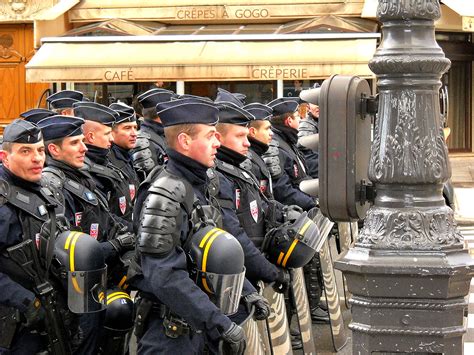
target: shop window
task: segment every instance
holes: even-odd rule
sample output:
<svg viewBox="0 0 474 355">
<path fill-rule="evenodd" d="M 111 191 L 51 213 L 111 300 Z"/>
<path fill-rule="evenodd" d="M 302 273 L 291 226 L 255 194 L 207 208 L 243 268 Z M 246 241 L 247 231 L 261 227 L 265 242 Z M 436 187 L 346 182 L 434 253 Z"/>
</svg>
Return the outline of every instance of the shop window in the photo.
<svg viewBox="0 0 474 355">
<path fill-rule="evenodd" d="M 185 93 L 195 95 L 208 97 L 214 100 L 217 92 L 217 88 L 219 87 L 231 92 L 241 93 L 246 95 L 246 103 L 256 102 L 267 103 L 276 98 L 277 89 L 276 86 L 276 81 L 248 81 L 234 82 L 223 81 L 219 82 L 185 82 Z"/>
</svg>

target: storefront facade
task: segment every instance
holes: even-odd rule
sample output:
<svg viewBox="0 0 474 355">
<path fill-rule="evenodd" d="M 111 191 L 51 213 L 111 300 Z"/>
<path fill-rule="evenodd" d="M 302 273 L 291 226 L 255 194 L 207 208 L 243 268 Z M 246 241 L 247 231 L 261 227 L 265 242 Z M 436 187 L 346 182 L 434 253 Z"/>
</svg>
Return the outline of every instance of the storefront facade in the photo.
<svg viewBox="0 0 474 355">
<path fill-rule="evenodd" d="M 379 26 L 375 18 L 376 0 L 329 0 L 321 1 L 299 0 L 292 2 L 284 0 L 215 0 L 212 5 L 202 0 L 147 1 L 145 5 L 129 0 L 104 1 L 100 0 L 52 0 L 48 3 L 37 1 L 17 2 L 24 4 L 23 10 L 12 10 L 14 1 L 9 3 L 10 17 L 2 19 L 2 23 L 28 22 L 37 51 L 27 63 L 23 79 L 26 85 L 37 87 L 35 100 L 26 100 L 2 118 L 4 123 L 14 118 L 21 110 L 37 105 L 42 91 L 49 87 L 54 91 L 65 88 L 73 88 L 83 91 L 90 98 L 105 104 L 118 100 L 131 104 L 138 93 L 156 86 L 167 87 L 177 92 L 214 97 L 218 86 L 246 94 L 249 101 L 267 102 L 279 96 L 298 95 L 299 91 L 325 79 L 333 74 L 357 75 L 369 79 L 370 84 L 375 87 L 374 77 L 367 65 L 374 53 L 380 37 Z M 448 121 L 452 134 L 448 143 L 453 152 L 472 153 L 472 80 L 471 35 L 468 18 L 459 14 L 450 0 L 450 6 L 442 5 L 443 17 L 437 24 L 439 40 L 453 66 L 445 79 L 451 98 Z"/>
</svg>

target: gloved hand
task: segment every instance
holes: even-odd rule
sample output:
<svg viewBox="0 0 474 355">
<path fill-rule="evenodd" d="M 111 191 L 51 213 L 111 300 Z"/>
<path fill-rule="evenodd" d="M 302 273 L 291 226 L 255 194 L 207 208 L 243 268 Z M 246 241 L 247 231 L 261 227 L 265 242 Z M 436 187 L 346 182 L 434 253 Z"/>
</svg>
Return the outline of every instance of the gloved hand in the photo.
<svg viewBox="0 0 474 355">
<path fill-rule="evenodd" d="M 223 346 L 222 353 L 225 354 L 240 355 L 244 354 L 246 346 L 246 339 L 245 334 L 242 328 L 235 323 L 232 323 L 229 329 L 222 334 L 221 337 L 223 341 Z"/>
<path fill-rule="evenodd" d="M 27 327 L 32 327 L 39 323 L 45 319 L 45 312 L 41 305 L 40 299 L 36 298 L 28 305 L 28 306 L 24 313 L 23 312 L 24 321 L 24 325 Z"/>
<path fill-rule="evenodd" d="M 290 284 L 291 281 L 290 276 L 288 270 L 280 268 L 278 276 L 274 283 L 273 287 L 276 292 L 281 293 L 285 293 L 288 291 Z"/>
<path fill-rule="evenodd" d="M 290 221 L 294 221 L 303 213 L 303 209 L 300 207 L 296 205 L 288 205 L 283 208 L 283 218 L 284 222 Z"/>
<path fill-rule="evenodd" d="M 136 238 L 135 234 L 129 232 L 125 232 L 125 233 L 119 235 L 113 239 L 108 242 L 114 247 L 114 248 L 118 253 L 122 253 L 129 250 L 133 250 L 135 246 L 135 242 Z"/>
<path fill-rule="evenodd" d="M 263 320 L 267 318 L 270 314 L 271 310 L 270 305 L 266 298 L 260 295 L 256 292 L 255 292 L 243 297 L 248 313 L 254 305 L 255 309 L 255 319 L 259 320 Z"/>
</svg>

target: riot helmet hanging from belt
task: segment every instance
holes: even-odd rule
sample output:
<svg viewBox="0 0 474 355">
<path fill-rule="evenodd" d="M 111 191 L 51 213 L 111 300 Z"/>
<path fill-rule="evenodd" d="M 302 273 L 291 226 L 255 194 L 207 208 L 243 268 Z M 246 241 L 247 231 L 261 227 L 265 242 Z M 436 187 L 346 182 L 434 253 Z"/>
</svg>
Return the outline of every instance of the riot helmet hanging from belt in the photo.
<svg viewBox="0 0 474 355">
<path fill-rule="evenodd" d="M 55 247 L 55 257 L 66 270 L 67 274 L 68 302 L 68 306 L 71 311 L 75 313 L 87 313 L 96 312 L 104 309 L 106 305 L 106 275 L 107 269 L 100 243 L 89 235 L 81 232 L 70 231 L 66 231 L 59 234 L 56 240 Z"/>
<path fill-rule="evenodd" d="M 306 211 L 298 215 L 298 213 L 289 214 L 287 219 L 279 226 L 268 231 L 265 237 L 262 249 L 270 261 L 276 265 L 286 268 L 298 268 L 307 264 L 312 258 L 320 246 L 320 234 L 317 226 Z"/>
<path fill-rule="evenodd" d="M 207 226 L 200 229 L 190 237 L 185 246 L 186 251 L 190 260 L 190 274 L 194 281 L 199 285 L 202 290 L 208 294 L 211 300 L 224 314 L 229 315 L 236 313 L 238 308 L 245 277 L 244 254 L 241 246 L 234 236 L 219 228 L 212 226 Z"/>
</svg>

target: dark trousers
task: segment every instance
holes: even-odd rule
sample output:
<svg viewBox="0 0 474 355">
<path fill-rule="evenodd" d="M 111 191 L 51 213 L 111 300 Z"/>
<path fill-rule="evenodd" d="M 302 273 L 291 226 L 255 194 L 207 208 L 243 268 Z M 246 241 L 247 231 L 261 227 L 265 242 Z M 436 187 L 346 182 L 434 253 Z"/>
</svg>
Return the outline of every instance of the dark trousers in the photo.
<svg viewBox="0 0 474 355">
<path fill-rule="evenodd" d="M 144 334 L 138 341 L 137 354 L 144 355 L 169 354 L 187 355 L 188 354 L 201 354 L 204 352 L 205 344 L 205 336 L 201 333 L 198 334 L 191 331 L 189 334 L 182 335 L 176 338 L 171 338 L 165 335 L 163 323 L 163 319 L 159 318 L 156 314 L 150 314 L 148 321 L 148 326 Z"/>
</svg>

